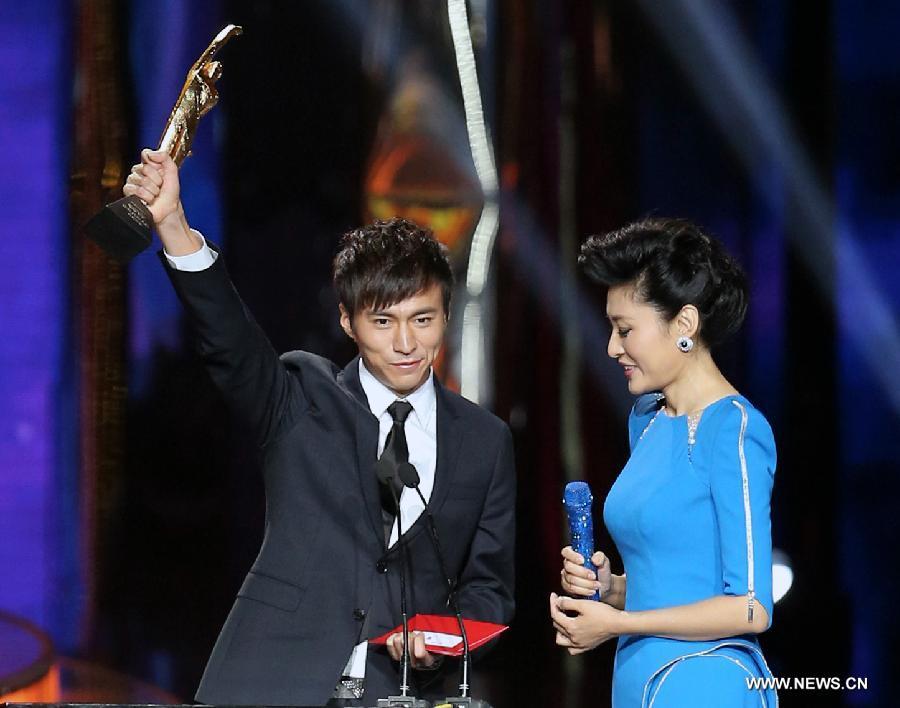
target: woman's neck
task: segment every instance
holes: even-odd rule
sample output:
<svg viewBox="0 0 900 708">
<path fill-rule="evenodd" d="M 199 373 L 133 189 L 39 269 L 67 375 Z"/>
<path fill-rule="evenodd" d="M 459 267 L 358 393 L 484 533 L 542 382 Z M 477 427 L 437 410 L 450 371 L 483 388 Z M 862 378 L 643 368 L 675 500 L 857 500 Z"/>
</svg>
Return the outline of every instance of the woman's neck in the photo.
<svg viewBox="0 0 900 708">
<path fill-rule="evenodd" d="M 711 403 L 725 396 L 738 393 L 735 388 L 727 381 L 714 362 L 708 350 L 704 350 L 696 352 L 686 364 L 676 379 L 663 389 L 666 407 L 671 414 L 677 416 L 698 412 Z"/>
</svg>

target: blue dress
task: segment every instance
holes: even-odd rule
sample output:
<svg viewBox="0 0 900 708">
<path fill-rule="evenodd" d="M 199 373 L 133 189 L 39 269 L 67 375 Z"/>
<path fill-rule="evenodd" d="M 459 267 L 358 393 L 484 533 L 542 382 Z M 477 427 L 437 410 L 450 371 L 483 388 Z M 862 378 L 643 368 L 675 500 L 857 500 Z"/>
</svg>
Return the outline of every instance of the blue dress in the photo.
<svg viewBox="0 0 900 708">
<path fill-rule="evenodd" d="M 770 504 L 776 461 L 774 438 L 766 419 L 743 396 L 733 395 L 717 400 L 703 411 L 691 441 L 687 416 L 670 417 L 663 408 L 661 393 L 640 396 L 629 418 L 631 456 L 609 492 L 604 507 L 604 521 L 622 557 L 627 578 L 625 610 L 638 611 L 688 604 L 723 594 L 746 597 L 748 615 L 761 605 L 771 621 L 773 615 Z M 748 688 L 748 679 L 772 676 L 753 633 L 709 641 L 685 641 L 654 636 L 620 635 L 615 658 L 612 701 L 614 708 L 690 708 L 771 707 L 778 705 L 774 688 Z"/>
</svg>

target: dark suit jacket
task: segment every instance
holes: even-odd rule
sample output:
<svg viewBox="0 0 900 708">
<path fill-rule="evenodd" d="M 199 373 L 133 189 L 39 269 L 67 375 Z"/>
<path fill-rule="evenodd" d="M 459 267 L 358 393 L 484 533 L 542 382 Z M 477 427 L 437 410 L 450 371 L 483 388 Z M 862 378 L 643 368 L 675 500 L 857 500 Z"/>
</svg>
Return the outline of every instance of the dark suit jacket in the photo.
<svg viewBox="0 0 900 708">
<path fill-rule="evenodd" d="M 314 354 L 296 350 L 279 357 L 245 308 L 228 277 L 222 256 L 204 272 L 178 272 L 162 259 L 197 333 L 199 350 L 209 372 L 234 413 L 241 418 L 258 445 L 266 493 L 266 523 L 263 543 L 216 643 L 195 698 L 210 704 L 322 705 L 329 699 L 364 625 L 370 638 L 399 625 L 399 558 L 396 545 L 386 552 L 375 469 L 379 421 L 370 412 L 358 375 L 358 358 L 343 369 Z M 437 459 L 434 488 L 429 506 L 435 517 L 449 572 L 460 579 L 459 600 L 465 617 L 508 624 L 513 612 L 514 512 L 515 479 L 509 427 L 491 414 L 443 387 L 435 380 L 437 404 Z M 410 612 L 447 614 L 447 591 L 422 516 L 407 534 L 410 563 Z M 398 669 L 382 647 L 369 646 L 366 675 L 366 704 L 398 692 Z"/>
</svg>

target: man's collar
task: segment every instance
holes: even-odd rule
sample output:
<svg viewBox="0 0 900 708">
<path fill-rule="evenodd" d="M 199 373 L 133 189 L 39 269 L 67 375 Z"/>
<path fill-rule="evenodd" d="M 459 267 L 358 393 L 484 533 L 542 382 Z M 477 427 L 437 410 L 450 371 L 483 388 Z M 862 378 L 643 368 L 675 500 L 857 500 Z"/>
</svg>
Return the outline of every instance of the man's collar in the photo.
<svg viewBox="0 0 900 708">
<path fill-rule="evenodd" d="M 397 399 L 402 398 L 411 404 L 413 408 L 413 413 L 417 418 L 419 425 L 424 428 L 427 424 L 431 413 L 436 404 L 436 400 L 433 370 L 429 370 L 429 374 L 425 381 L 413 392 L 404 397 L 398 395 L 375 378 L 367 368 L 362 357 L 359 357 L 359 379 L 368 401 L 371 412 L 379 418 L 386 412 L 388 407 Z"/>
</svg>

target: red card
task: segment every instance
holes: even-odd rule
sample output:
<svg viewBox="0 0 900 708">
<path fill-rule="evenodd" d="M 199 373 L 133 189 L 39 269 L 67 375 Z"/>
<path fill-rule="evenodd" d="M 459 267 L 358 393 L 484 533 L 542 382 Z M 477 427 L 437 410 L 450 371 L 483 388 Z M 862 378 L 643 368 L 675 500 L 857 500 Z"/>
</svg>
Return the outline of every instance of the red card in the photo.
<svg viewBox="0 0 900 708">
<path fill-rule="evenodd" d="M 425 632 L 427 650 L 432 653 L 450 656 L 463 656 L 463 645 L 456 616 L 447 616 L 416 614 L 408 623 L 410 631 Z M 469 644 L 470 651 L 479 647 L 508 629 L 506 625 L 467 619 L 463 619 Z M 402 632 L 402 625 L 378 637 L 367 640 L 374 644 L 384 644 L 392 634 Z"/>
</svg>

